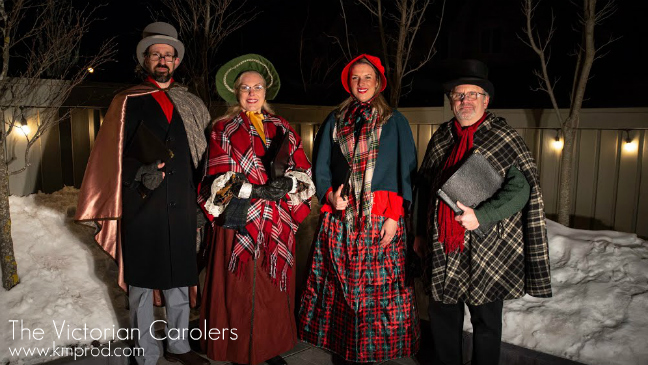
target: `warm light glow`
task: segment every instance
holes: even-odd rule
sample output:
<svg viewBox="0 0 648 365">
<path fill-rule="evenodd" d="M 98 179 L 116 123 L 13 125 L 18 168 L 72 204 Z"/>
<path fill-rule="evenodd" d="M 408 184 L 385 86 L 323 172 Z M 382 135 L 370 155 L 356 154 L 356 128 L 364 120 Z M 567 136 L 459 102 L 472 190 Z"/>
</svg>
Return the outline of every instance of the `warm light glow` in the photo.
<svg viewBox="0 0 648 365">
<path fill-rule="evenodd" d="M 623 149 L 627 152 L 636 152 L 638 148 L 638 146 L 636 142 L 631 140 L 632 141 L 625 141 L 624 144 Z"/>
<path fill-rule="evenodd" d="M 563 149 L 563 145 L 564 145 L 563 141 L 559 139 L 555 139 L 557 140 L 552 141 L 552 145 L 554 149 L 559 151 Z"/>
<path fill-rule="evenodd" d="M 88 67 L 87 70 L 89 73 L 94 73 L 94 69 L 92 67 Z"/>
<path fill-rule="evenodd" d="M 26 135 L 28 135 L 30 131 L 30 129 L 28 125 L 21 125 L 17 127 Z"/>
</svg>

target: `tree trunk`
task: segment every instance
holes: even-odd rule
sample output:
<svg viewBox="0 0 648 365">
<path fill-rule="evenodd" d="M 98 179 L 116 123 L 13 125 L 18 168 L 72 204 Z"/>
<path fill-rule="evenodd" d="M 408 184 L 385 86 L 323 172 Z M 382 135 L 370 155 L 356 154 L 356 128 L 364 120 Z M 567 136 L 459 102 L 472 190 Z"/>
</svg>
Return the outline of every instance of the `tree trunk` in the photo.
<svg viewBox="0 0 648 365">
<path fill-rule="evenodd" d="M 5 158 L 4 147 L 4 139 L 0 138 L 0 229 L 0 252 L 3 286 L 7 290 L 9 290 L 19 283 L 16 260 L 14 254 L 12 237 L 11 236 L 11 222 L 9 200 L 9 191 L 8 168 Z"/>
<path fill-rule="evenodd" d="M 560 172 L 559 189 L 558 223 L 570 228 L 571 202 L 571 198 L 573 156 L 575 135 L 576 129 L 567 126 L 563 128 L 564 142 L 562 153 Z"/>
<path fill-rule="evenodd" d="M 392 83 L 390 90 L 390 95 L 389 100 L 390 106 L 394 107 L 392 108 L 397 108 L 398 106 L 401 94 L 401 82 L 402 80 L 398 77 L 394 77 L 394 81 Z"/>
</svg>

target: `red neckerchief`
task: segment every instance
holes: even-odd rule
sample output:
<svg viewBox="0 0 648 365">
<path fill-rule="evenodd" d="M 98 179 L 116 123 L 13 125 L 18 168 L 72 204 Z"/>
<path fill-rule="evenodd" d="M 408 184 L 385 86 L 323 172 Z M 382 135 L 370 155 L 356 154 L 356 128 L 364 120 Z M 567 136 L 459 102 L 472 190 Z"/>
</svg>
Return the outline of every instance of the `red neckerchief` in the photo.
<svg viewBox="0 0 648 365">
<path fill-rule="evenodd" d="M 162 109 L 169 123 L 171 122 L 174 107 L 172 103 L 166 93 L 162 89 L 156 81 L 149 75 L 146 81 L 153 83 L 156 87 L 160 89 L 160 92 L 154 92 L 151 94 L 155 99 L 158 103 Z M 173 79 L 171 78 L 171 84 L 173 83 Z"/>
<path fill-rule="evenodd" d="M 454 252 L 458 249 L 463 253 L 465 229 L 454 219 L 456 213 L 447 205 L 442 200 L 439 206 L 438 218 L 439 228 L 439 241 L 444 243 L 446 253 Z M 453 166 L 462 160 L 467 151 L 473 147 L 473 139 L 474 133 L 486 117 L 486 112 L 476 123 L 466 127 L 462 127 L 458 121 L 454 119 L 453 129 L 457 138 L 449 157 L 447 159 L 443 169 L 445 171 Z"/>
</svg>

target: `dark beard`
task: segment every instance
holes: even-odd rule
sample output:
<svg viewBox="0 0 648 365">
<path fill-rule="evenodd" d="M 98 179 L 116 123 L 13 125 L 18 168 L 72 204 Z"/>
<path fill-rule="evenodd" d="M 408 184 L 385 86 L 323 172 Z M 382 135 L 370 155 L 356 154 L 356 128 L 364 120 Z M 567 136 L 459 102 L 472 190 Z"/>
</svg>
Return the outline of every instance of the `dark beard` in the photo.
<svg viewBox="0 0 648 365">
<path fill-rule="evenodd" d="M 165 73 L 161 73 L 152 69 L 153 70 L 148 70 L 148 74 L 157 82 L 164 83 L 168 82 L 171 78 L 173 74 L 173 72 L 169 72 L 169 68 L 167 66 L 167 72 Z"/>
</svg>

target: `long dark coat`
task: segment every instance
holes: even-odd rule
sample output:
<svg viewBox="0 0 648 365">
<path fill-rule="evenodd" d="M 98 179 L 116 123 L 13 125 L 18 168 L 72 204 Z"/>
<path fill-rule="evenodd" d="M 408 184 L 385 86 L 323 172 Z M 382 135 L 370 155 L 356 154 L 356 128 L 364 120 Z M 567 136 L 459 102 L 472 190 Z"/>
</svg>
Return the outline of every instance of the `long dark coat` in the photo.
<svg viewBox="0 0 648 365">
<path fill-rule="evenodd" d="M 122 172 L 122 245 L 124 265 L 124 278 L 127 284 L 145 288 L 162 289 L 197 285 L 196 250 L 196 172 L 193 166 L 188 141 L 182 120 L 175 107 L 170 124 L 158 103 L 150 94 L 128 98 L 126 103 L 124 131 L 124 154 L 127 155 L 130 143 L 140 122 L 143 123 L 174 153 L 174 157 L 167 161 L 163 169 L 165 176 L 160 186 L 143 198 L 136 188 L 139 183 L 134 181 L 135 175 L 142 163 L 133 158 L 124 157 Z"/>
</svg>

